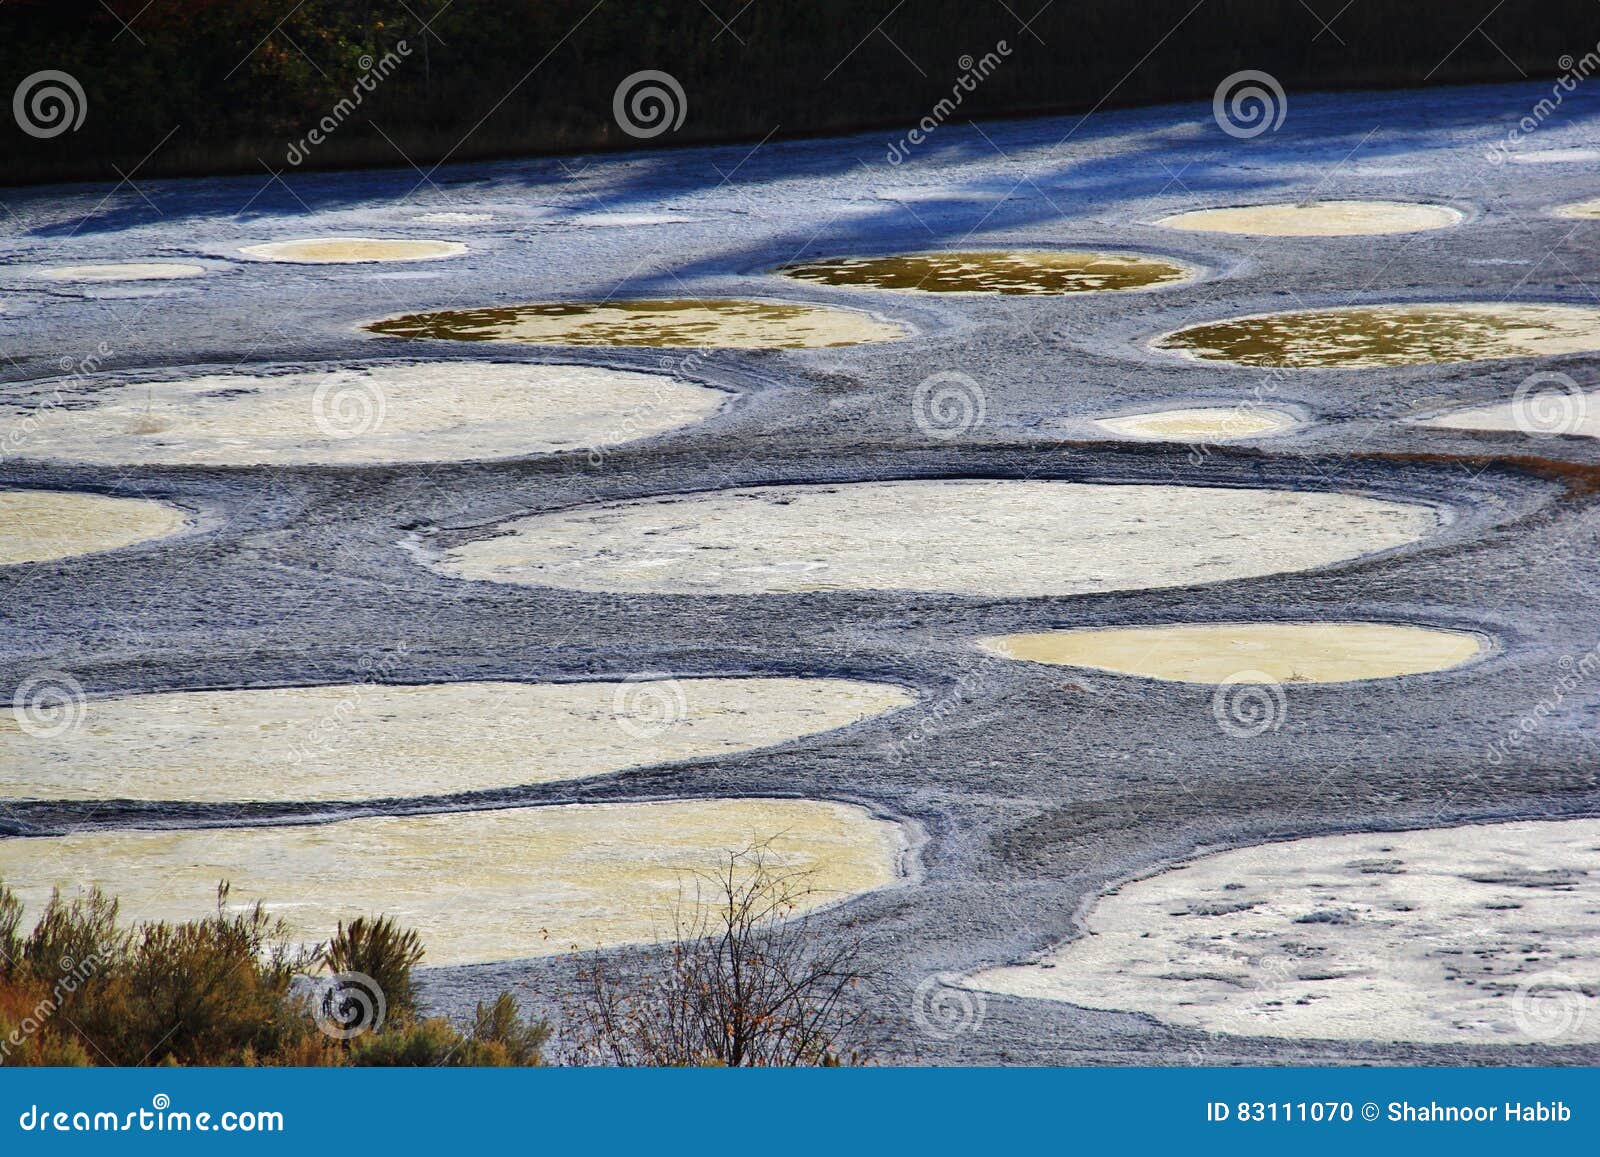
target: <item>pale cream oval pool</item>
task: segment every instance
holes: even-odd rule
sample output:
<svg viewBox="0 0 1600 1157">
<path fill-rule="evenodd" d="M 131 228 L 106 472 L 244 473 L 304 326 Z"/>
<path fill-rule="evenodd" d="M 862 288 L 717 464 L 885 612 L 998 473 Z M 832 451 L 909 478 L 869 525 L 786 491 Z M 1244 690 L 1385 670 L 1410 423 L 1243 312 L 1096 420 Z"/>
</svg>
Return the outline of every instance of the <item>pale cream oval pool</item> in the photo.
<svg viewBox="0 0 1600 1157">
<path fill-rule="evenodd" d="M 896 883 L 905 874 L 910 847 L 902 826 L 852 805 L 810 800 L 749 798 L 585 804 L 200 830 L 100 831 L 49 837 L 0 839 L 0 877 L 35 916 L 58 887 L 69 897 L 93 885 L 119 900 L 123 921 L 190 920 L 214 911 L 217 882 L 231 882 L 231 903 L 242 908 L 259 900 L 303 942 L 325 941 L 341 920 L 382 913 L 419 932 L 426 950 L 425 965 L 463 965 L 671 939 L 676 906 L 734 853 L 765 845 L 767 864 L 809 888 L 797 901 L 796 915 Z"/>
<path fill-rule="evenodd" d="M 1046 664 L 1080 667 L 1163 680 L 1210 684 L 1226 683 L 1244 671 L 1280 682 L 1335 683 L 1443 671 L 1467 664 L 1487 653 L 1488 643 L 1475 633 L 1412 625 L 1366 622 L 1211 623 L 1075 629 L 993 636 L 979 641 L 985 649 L 1008 658 Z"/>
<path fill-rule="evenodd" d="M 323 237 L 294 239 L 241 246 L 240 253 L 258 260 L 298 264 L 363 264 L 434 260 L 464 255 L 469 249 L 464 243 L 440 240 L 350 237 Z"/>
<path fill-rule="evenodd" d="M 584 778 L 644 765 L 735 754 L 830 731 L 906 706 L 914 696 L 898 686 L 833 678 L 682 678 L 567 683 L 467 682 L 403 685 L 364 683 L 240 690 L 164 692 L 88 700 L 76 726 L 59 734 L 31 734 L 12 713 L 0 713 L 0 799 L 124 799 L 216 802 L 356 800 L 440 795 Z"/>
<path fill-rule="evenodd" d="M 319 369 L 285 373 L 220 373 L 168 381 L 119 383 L 74 397 L 72 405 L 24 410 L 0 407 L 0 441 L 15 441 L 18 457 L 112 465 L 330 465 L 499 459 L 621 444 L 688 426 L 710 417 L 730 402 L 731 394 L 664 375 L 589 366 L 445 361 L 431 363 Z"/>
<path fill-rule="evenodd" d="M 431 564 L 453 577 L 594 591 L 741 594 L 858 590 L 943 592 L 998 598 L 1181 586 L 1310 569 L 1421 541 L 1440 527 L 1442 515 L 1431 506 L 1335 492 L 1026 480 L 958 479 L 769 486 L 655 497 L 583 506 L 511 520 L 484 537 L 444 550 Z"/>
<path fill-rule="evenodd" d="M 1094 420 L 1097 427 L 1123 437 L 1149 441 L 1198 442 L 1221 442 L 1284 434 L 1299 425 L 1299 418 L 1287 411 L 1272 407 L 1242 406 L 1193 407 L 1177 408 L 1114 416 Z"/>
<path fill-rule="evenodd" d="M 1031 961 L 979 971 L 968 982 L 980 990 L 1136 1013 L 1204 1032 L 1288 1038 L 1457 1044 L 1593 1044 L 1600 1038 L 1600 819 L 1501 823 L 1403 832 L 1310 837 L 1209 854 L 1105 892 L 1086 913 L 1083 935 Z"/>
<path fill-rule="evenodd" d="M 1164 217 L 1156 222 L 1158 226 L 1186 231 L 1261 236 L 1298 237 L 1370 236 L 1436 230 L 1460 224 L 1465 214 L 1449 206 L 1407 202 L 1356 200 L 1319 200 L 1298 202 L 1225 207 L 1189 211 Z"/>
<path fill-rule="evenodd" d="M 182 532 L 190 524 L 190 516 L 178 507 L 152 500 L 70 491 L 15 489 L 0 489 L 0 565 L 49 561 L 150 543 Z"/>
<path fill-rule="evenodd" d="M 51 281 L 88 283 L 184 279 L 203 276 L 207 270 L 199 265 L 171 262 L 118 262 L 112 263 L 74 265 L 50 267 L 41 271 L 39 276 Z"/>
</svg>

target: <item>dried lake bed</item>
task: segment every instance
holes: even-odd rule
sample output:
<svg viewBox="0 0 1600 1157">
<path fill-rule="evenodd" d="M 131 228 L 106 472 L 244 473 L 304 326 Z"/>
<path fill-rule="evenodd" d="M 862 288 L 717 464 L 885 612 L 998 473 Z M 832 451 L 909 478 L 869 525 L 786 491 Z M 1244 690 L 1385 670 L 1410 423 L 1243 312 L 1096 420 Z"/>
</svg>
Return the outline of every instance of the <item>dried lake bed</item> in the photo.
<svg viewBox="0 0 1600 1157">
<path fill-rule="evenodd" d="M 1599 193 L 1592 163 L 1556 163 L 1600 134 L 1600 97 L 1575 93 L 1519 165 L 1486 158 L 1539 86 L 1404 94 L 1298 95 L 1282 129 L 1246 143 L 1225 136 L 1202 105 L 998 124 L 960 127 L 896 167 L 861 165 L 876 137 L 449 166 L 420 187 L 410 170 L 139 183 L 141 189 L 0 190 L 10 216 L 0 287 L 0 668 L 19 705 L 0 730 L 0 869 L 35 905 L 53 883 L 103 882 L 143 915 L 203 909 L 217 874 L 314 926 L 365 907 L 396 906 L 429 934 L 426 1000 L 454 1015 L 503 987 L 555 995 L 577 982 L 573 945 L 648 954 L 680 880 L 726 847 L 773 836 L 831 883 L 815 926 L 871 936 L 883 1057 L 937 1063 L 1600 1063 L 1594 945 L 1600 625 L 1589 611 L 1600 548 L 1600 457 L 1587 392 L 1600 384 L 1600 220 L 1572 211 Z M 966 254 L 1118 254 L 1126 269 L 972 264 Z M 1258 950 L 1275 968 L 1251 988 L 1228 983 Z"/>
</svg>

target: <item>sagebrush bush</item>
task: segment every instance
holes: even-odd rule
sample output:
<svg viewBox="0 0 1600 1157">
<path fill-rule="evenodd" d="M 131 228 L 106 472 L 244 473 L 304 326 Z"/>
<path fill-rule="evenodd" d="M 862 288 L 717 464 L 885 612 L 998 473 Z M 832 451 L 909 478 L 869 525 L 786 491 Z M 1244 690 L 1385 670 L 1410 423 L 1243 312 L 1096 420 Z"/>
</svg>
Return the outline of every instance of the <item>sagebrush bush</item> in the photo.
<svg viewBox="0 0 1600 1157">
<path fill-rule="evenodd" d="M 260 904 L 230 912 L 227 884 L 219 886 L 215 912 L 193 921 L 119 925 L 117 903 L 94 889 L 69 901 L 53 895 L 30 933 L 22 934 L 22 905 L 0 883 L 0 1065 L 494 1065 L 540 1065 L 548 1028 L 541 1022 L 522 1019 L 510 994 L 479 1008 L 472 1027 L 462 1032 L 444 1018 L 419 1019 L 412 970 L 424 955 L 419 936 L 384 917 L 360 918 L 339 926 L 329 945 L 297 946 L 282 922 L 271 918 Z M 299 980 L 318 970 L 362 972 L 384 985 L 389 1015 L 377 1030 L 342 1041 L 320 1030 L 315 1003 Z"/>
<path fill-rule="evenodd" d="M 416 932 L 400 928 L 388 918 L 357 917 L 347 924 L 341 922 L 327 948 L 326 957 L 329 968 L 336 973 L 360 973 L 375 982 L 384 995 L 388 1016 L 409 1017 L 416 1012 L 416 996 L 411 978 L 412 972 L 424 957 L 424 949 Z"/>
</svg>

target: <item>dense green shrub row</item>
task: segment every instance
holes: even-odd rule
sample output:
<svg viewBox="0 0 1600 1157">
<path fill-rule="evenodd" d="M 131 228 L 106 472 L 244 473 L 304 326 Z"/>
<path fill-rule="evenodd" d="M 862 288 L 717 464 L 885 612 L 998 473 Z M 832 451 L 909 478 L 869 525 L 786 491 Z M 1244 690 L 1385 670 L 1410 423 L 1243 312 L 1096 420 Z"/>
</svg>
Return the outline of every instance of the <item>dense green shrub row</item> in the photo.
<svg viewBox="0 0 1600 1157">
<path fill-rule="evenodd" d="M 636 145 L 612 121 L 612 97 L 620 80 L 639 69 L 662 69 L 682 84 L 689 105 L 682 130 L 654 139 L 661 144 L 910 124 L 949 94 L 964 65 L 1007 40 L 1012 53 L 962 104 L 961 118 L 1203 97 L 1234 70 L 1265 69 L 1289 88 L 1405 85 L 1555 74 L 1562 56 L 1582 57 L 1600 38 L 1600 19 L 1591 0 L 1508 0 L 1499 6 L 1450 0 L 1310 0 L 1018 0 L 1013 4 L 967 0 L 656 0 L 107 0 L 15 0 L 0 6 L 0 84 L 7 95 L 37 70 L 71 73 L 86 91 L 88 112 L 80 130 L 40 141 L 0 122 L 3 181 L 116 175 L 144 162 L 140 174 L 283 168 L 310 131 L 333 120 L 321 143 L 299 150 L 307 167 L 407 163 L 540 151 Z M 351 101 L 365 75 L 372 89 Z"/>
</svg>

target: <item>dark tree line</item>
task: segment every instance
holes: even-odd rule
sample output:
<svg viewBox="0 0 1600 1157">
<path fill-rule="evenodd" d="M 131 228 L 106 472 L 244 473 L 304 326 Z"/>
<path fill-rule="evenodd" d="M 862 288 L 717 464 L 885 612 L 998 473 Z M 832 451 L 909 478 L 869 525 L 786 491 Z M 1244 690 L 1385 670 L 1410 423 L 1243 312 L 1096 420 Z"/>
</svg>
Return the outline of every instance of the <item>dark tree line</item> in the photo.
<svg viewBox="0 0 1600 1157">
<path fill-rule="evenodd" d="M 0 117 L 0 181 L 111 176 L 143 161 L 143 175 L 285 167 L 290 146 L 339 111 L 333 128 L 300 162 L 306 166 L 397 165 L 531 152 L 638 146 L 612 119 L 612 97 L 620 80 L 641 69 L 665 70 L 681 84 L 689 104 L 682 128 L 649 143 L 762 138 L 776 127 L 785 135 L 911 124 L 950 93 L 966 58 L 980 58 L 1005 39 L 1011 55 L 962 102 L 963 119 L 1209 97 L 1220 79 L 1243 68 L 1268 71 L 1288 88 L 1382 87 L 1551 76 L 1600 42 L 1600 9 L 1583 0 L 1356 0 L 1343 10 L 1332 0 L 1083 0 L 905 0 L 705 0 L 672 0 L 344 0 L 111 0 L 0 0 L 0 96 L 41 69 L 68 72 L 84 89 L 88 113 L 77 131 L 37 140 Z M 356 102 L 350 97 L 388 52 L 398 61 Z"/>
</svg>

